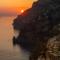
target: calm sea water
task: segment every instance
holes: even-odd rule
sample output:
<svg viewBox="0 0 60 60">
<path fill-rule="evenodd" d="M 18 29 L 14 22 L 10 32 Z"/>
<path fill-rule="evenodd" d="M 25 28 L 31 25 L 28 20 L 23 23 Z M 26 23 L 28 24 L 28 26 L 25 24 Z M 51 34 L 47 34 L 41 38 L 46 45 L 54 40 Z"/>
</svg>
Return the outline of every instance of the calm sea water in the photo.
<svg viewBox="0 0 60 60">
<path fill-rule="evenodd" d="M 21 48 L 17 47 L 19 46 L 13 47 L 12 39 L 14 34 L 14 31 L 12 26 L 13 20 L 15 17 L 0 17 L 0 60 L 28 60 L 29 53 L 21 50 Z"/>
</svg>

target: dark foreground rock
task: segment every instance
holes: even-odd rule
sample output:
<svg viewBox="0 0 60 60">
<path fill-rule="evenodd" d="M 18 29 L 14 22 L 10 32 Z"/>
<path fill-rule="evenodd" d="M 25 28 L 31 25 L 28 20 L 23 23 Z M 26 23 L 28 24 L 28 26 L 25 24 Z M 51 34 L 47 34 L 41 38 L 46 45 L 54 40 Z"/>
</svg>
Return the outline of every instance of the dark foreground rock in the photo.
<svg viewBox="0 0 60 60">
<path fill-rule="evenodd" d="M 54 37 L 55 36 L 60 35 L 60 6 L 59 2 L 60 2 L 59 0 L 47 0 L 49 1 L 45 0 L 39 0 L 36 2 L 34 2 L 31 8 L 25 11 L 25 12 L 18 16 L 17 17 L 14 21 L 13 26 L 14 29 L 17 30 L 21 31 L 18 37 L 16 39 L 14 36 L 13 41 L 14 45 L 16 45 L 16 44 L 24 48 L 25 49 L 30 51 L 31 53 L 30 60 L 37 60 L 39 56 L 43 55 L 42 56 L 46 59 L 46 53 L 49 48 L 47 48 L 47 46 L 49 39 Z M 54 59 L 49 59 L 52 60 Z"/>
</svg>

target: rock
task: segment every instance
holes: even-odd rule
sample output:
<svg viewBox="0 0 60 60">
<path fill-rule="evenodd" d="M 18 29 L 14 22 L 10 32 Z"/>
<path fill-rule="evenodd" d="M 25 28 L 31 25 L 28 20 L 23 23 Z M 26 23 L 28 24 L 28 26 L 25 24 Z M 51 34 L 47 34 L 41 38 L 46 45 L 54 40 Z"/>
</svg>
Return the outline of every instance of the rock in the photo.
<svg viewBox="0 0 60 60">
<path fill-rule="evenodd" d="M 48 55 L 51 60 L 60 60 L 60 35 L 58 35 L 49 40 L 47 45 L 48 51 Z"/>
<path fill-rule="evenodd" d="M 43 55 L 46 60 L 46 55 L 45 57 L 47 46 L 48 40 L 53 37 L 58 35 L 59 33 L 60 35 L 60 6 L 59 2 L 60 2 L 59 0 L 47 0 L 49 1 L 45 0 L 39 0 L 36 2 L 34 2 L 31 8 L 26 10 L 25 12 L 20 15 L 19 14 L 15 20 L 14 19 L 13 27 L 14 29 L 22 31 L 21 32 L 21 36 L 20 34 L 16 40 L 14 39 L 16 42 L 16 44 L 20 45 L 18 46 L 23 46 L 25 48 L 29 50 L 30 49 L 31 53 L 32 51 L 31 56 L 32 56 L 30 60 L 34 59 L 38 60 L 36 59 L 41 55 Z"/>
</svg>

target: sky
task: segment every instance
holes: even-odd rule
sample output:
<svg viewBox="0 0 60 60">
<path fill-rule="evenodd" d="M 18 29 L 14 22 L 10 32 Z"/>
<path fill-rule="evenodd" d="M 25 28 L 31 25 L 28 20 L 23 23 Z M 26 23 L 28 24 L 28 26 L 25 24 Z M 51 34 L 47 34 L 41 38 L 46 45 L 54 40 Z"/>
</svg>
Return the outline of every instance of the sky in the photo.
<svg viewBox="0 0 60 60">
<path fill-rule="evenodd" d="M 25 10 L 31 7 L 33 2 L 37 0 L 0 0 L 0 16 L 7 15 L 14 15 L 19 14 L 21 10 Z"/>
</svg>

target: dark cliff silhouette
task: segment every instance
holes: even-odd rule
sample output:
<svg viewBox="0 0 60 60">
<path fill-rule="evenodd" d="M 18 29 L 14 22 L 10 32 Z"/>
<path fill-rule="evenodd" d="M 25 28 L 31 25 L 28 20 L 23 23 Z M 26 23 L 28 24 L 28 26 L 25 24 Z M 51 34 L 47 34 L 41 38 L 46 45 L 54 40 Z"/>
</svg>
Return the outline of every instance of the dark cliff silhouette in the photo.
<svg viewBox="0 0 60 60">
<path fill-rule="evenodd" d="M 60 2 L 59 0 L 47 0 L 49 1 L 45 0 L 39 0 L 36 2 L 34 2 L 31 8 L 27 10 L 23 13 L 17 16 L 18 17 L 14 20 L 13 27 L 14 29 L 22 31 L 21 32 L 20 34 L 17 38 L 13 37 L 13 42 L 16 46 L 16 44 L 24 48 L 25 49 L 30 51 L 31 53 L 30 60 L 37 60 L 40 55 L 44 55 L 43 56 L 46 60 L 46 55 L 45 55 L 47 50 L 47 46 L 46 48 L 48 40 L 51 38 L 60 34 L 60 6 L 59 2 Z"/>
</svg>

